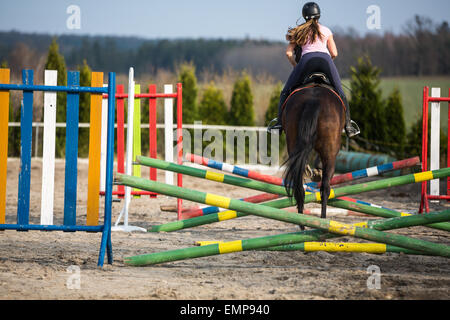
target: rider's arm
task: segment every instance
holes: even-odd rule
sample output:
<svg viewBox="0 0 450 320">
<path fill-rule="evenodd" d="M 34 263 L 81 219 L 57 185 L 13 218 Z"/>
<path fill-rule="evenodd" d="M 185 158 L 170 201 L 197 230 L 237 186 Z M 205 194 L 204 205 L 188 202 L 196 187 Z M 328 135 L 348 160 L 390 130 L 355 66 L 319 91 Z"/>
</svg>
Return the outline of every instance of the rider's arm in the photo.
<svg viewBox="0 0 450 320">
<path fill-rule="evenodd" d="M 294 53 L 295 48 L 296 44 L 294 43 L 290 43 L 287 48 L 286 51 L 286 55 L 290 63 L 295 67 L 297 63 L 296 64 Z"/>
<path fill-rule="evenodd" d="M 330 35 L 327 41 L 327 47 L 329 51 L 332 58 L 333 59 L 337 57 L 338 55 L 337 47 L 336 46 L 335 42 L 333 38 L 333 35 Z"/>
</svg>

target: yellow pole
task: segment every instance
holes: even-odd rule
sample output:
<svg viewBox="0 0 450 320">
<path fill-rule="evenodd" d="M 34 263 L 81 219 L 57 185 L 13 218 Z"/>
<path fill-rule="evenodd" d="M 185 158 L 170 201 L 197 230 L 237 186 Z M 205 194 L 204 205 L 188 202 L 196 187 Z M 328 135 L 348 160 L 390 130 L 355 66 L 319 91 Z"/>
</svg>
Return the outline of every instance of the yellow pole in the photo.
<svg viewBox="0 0 450 320">
<path fill-rule="evenodd" d="M 100 177 L 101 141 L 101 133 L 102 103 L 102 94 L 91 94 L 90 105 L 90 123 L 89 146 L 89 157 L 88 180 L 87 211 L 87 220 L 86 225 L 91 226 L 98 225 L 99 217 L 99 204 L 100 182 Z M 91 87 L 103 87 L 103 72 L 92 72 Z"/>
<path fill-rule="evenodd" d="M 9 91 L 0 91 L 0 224 L 5 224 L 6 196 L 7 170 L 8 144 L 8 134 L 9 112 L 9 107 L 10 95 Z M 10 84 L 10 69 L 0 69 L 0 84 Z"/>
</svg>

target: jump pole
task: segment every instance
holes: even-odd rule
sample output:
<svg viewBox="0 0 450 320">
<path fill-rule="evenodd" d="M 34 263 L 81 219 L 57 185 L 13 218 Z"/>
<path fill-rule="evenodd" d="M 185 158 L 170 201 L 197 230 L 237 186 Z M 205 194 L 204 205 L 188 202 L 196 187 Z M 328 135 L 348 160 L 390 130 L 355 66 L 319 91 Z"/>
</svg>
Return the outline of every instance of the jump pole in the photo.
<svg viewBox="0 0 450 320">
<path fill-rule="evenodd" d="M 181 216 L 183 220 L 203 216 L 223 211 L 223 209 L 218 207 L 208 206 L 203 207 L 205 208 L 191 209 L 183 212 Z M 262 193 L 260 194 L 240 199 L 242 201 L 254 203 L 260 203 L 280 198 L 283 196 L 275 194 L 267 193 Z"/>
<path fill-rule="evenodd" d="M 237 177 L 191 167 L 183 166 L 157 159 L 153 159 L 145 157 L 137 157 L 135 161 L 139 164 L 176 172 L 192 176 L 222 183 L 229 184 L 262 191 L 284 195 L 288 195 L 284 187 L 270 184 L 254 180 Z M 330 192 L 330 199 L 337 197 L 342 196 L 386 188 L 399 185 L 430 180 L 429 176 L 438 175 L 442 175 L 446 176 L 450 175 L 450 168 L 445 168 L 440 170 L 424 172 L 416 174 L 412 174 L 359 184 L 333 189 Z M 320 201 L 320 191 L 305 195 L 305 203 L 317 201 Z"/>
<path fill-rule="evenodd" d="M 121 184 L 180 198 L 195 202 L 219 206 L 224 208 L 271 219 L 310 227 L 320 229 L 324 231 L 343 236 L 351 236 L 367 240 L 403 247 L 409 249 L 422 251 L 427 253 L 441 255 L 446 257 L 450 257 L 450 246 L 441 245 L 421 240 L 414 239 L 395 234 L 388 234 L 372 229 L 367 229 L 368 223 L 364 223 L 358 226 L 354 226 L 327 219 L 322 219 L 310 216 L 301 215 L 274 208 L 251 203 L 216 195 L 160 183 L 140 178 L 117 174 L 116 178 L 116 182 Z M 422 216 L 408 216 L 410 217 L 394 218 L 389 220 L 404 219 L 399 227 L 405 227 L 405 221 L 416 221 Z M 450 221 L 450 209 L 437 219 L 440 221 Z M 433 172 L 429 172 L 430 179 L 441 177 L 438 169 L 433 176 Z M 429 219 L 427 215 L 422 217 L 426 219 L 419 221 L 436 222 Z M 445 173 L 450 174 L 450 168 Z M 396 178 L 386 179 L 391 180 Z"/>
<path fill-rule="evenodd" d="M 281 186 L 266 183 L 250 179 L 232 176 L 196 168 L 186 166 L 173 163 L 158 159 L 154 159 L 142 156 L 137 156 L 134 164 L 147 166 L 178 173 L 218 182 L 242 187 L 286 196 L 287 194 L 286 189 Z"/>
<path fill-rule="evenodd" d="M 254 179 L 259 181 L 282 186 L 284 183 L 281 178 L 263 174 L 233 165 L 231 165 L 189 153 L 186 153 L 186 158 L 188 161 L 219 170 L 227 172 L 244 177 Z M 374 176 L 387 172 L 417 165 L 421 162 L 419 157 L 411 158 L 360 170 L 336 176 L 331 179 L 330 184 L 334 185 L 363 178 Z M 183 218 L 190 218 L 201 215 L 219 212 L 219 208 L 215 207 L 206 207 L 208 208 L 194 209 L 183 212 Z M 313 187 L 317 187 L 321 185 L 315 182 L 306 183 L 306 186 Z M 345 199 L 354 202 L 358 202 L 358 200 L 350 198 Z M 263 201 L 249 201 L 255 203 L 259 203 Z M 374 206 L 373 204 L 365 203 L 363 204 Z M 244 198 L 243 201 L 247 201 Z"/>
<path fill-rule="evenodd" d="M 200 164 L 208 167 L 238 175 L 244 177 L 260 181 L 277 185 L 284 185 L 283 179 L 278 177 L 259 173 L 251 170 L 206 158 L 201 156 L 189 153 L 186 152 L 185 159 L 190 162 Z M 335 185 L 363 178 L 375 176 L 391 171 L 414 166 L 420 164 L 420 157 L 414 157 L 407 159 L 401 160 L 390 163 L 354 171 L 333 177 L 330 181 L 330 185 Z M 311 182 L 306 184 L 311 187 L 320 187 L 320 183 L 315 182 Z"/>
<path fill-rule="evenodd" d="M 148 231 L 151 232 L 172 232 L 188 228 L 229 220 L 236 218 L 247 216 L 247 214 L 230 210 L 218 212 L 183 220 L 170 222 L 165 224 L 152 226 Z M 329 203 L 334 206 L 354 211 L 361 212 L 374 216 L 386 218 L 392 218 L 397 217 L 410 216 L 411 214 L 403 212 L 399 212 L 394 210 L 366 205 L 356 202 L 351 202 L 339 199 L 330 199 Z M 277 201 L 272 201 L 261 204 L 267 206 L 281 209 L 294 205 L 291 203 L 287 203 L 283 199 L 283 202 Z M 446 222 L 442 222 L 424 225 L 426 227 L 446 231 L 450 231 L 450 223 Z"/>
<path fill-rule="evenodd" d="M 291 251 L 314 252 L 320 251 L 333 253 L 336 252 L 362 253 L 381 254 L 390 252 L 395 253 L 399 253 L 419 255 L 425 254 L 423 252 L 411 250 L 389 245 L 377 243 L 370 243 L 330 242 L 304 242 L 302 243 L 298 243 L 259 249 L 256 251 Z M 198 241 L 194 244 L 201 246 L 224 243 L 224 241 Z"/>
<path fill-rule="evenodd" d="M 229 184 L 282 195 L 288 195 L 284 187 L 273 185 L 258 181 L 223 174 L 185 166 L 178 165 L 173 163 L 169 163 L 162 160 L 154 159 L 143 157 L 137 157 L 137 163 L 162 169 L 181 173 L 218 182 Z M 384 179 L 380 180 L 333 189 L 331 189 L 329 199 L 354 194 L 387 188 L 400 185 L 425 181 L 436 178 L 436 176 L 446 177 L 450 175 L 450 167 L 438 170 L 425 172 Z M 305 203 L 320 201 L 321 197 L 319 192 L 310 193 L 306 192 Z M 289 206 L 289 201 L 282 199 L 281 202 Z"/>
<path fill-rule="evenodd" d="M 372 241 L 380 242 L 413 250 L 418 250 L 430 254 L 435 254 L 450 257 L 450 247 L 443 245 L 415 239 L 395 234 L 387 234 L 378 230 L 385 230 L 397 227 L 401 228 L 414 225 L 422 225 L 428 223 L 446 221 L 450 220 L 450 210 L 432 215 L 412 216 L 379 221 L 379 225 L 373 229 L 368 228 L 372 221 L 356 225 L 350 225 L 330 220 L 301 215 L 259 205 L 245 202 L 211 194 L 182 188 L 130 176 L 119 175 L 115 178 L 121 183 L 160 193 L 179 197 L 191 201 L 215 205 L 263 217 L 291 223 L 306 225 L 321 230 L 309 230 L 305 232 L 246 240 L 233 241 L 222 244 L 191 248 L 125 258 L 125 263 L 135 265 L 145 265 L 210 255 L 219 254 L 270 247 L 278 245 L 309 241 L 317 241 L 319 236 L 330 233 L 340 236 L 352 236 Z"/>
</svg>

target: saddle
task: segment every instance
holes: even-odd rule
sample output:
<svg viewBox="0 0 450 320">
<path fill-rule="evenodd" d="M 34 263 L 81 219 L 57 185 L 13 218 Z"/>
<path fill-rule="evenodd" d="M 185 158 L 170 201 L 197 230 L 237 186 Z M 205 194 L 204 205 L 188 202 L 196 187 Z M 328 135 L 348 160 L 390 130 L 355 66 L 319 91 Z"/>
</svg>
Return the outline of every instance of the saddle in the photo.
<svg viewBox="0 0 450 320">
<path fill-rule="evenodd" d="M 295 94 L 304 89 L 309 88 L 320 86 L 328 89 L 334 93 L 339 99 L 345 111 L 346 107 L 342 99 L 333 86 L 332 86 L 330 81 L 325 73 L 319 72 L 314 72 L 307 76 L 304 80 L 299 87 L 295 88 L 290 94 L 284 103 L 282 107 L 282 111 L 283 110 L 286 104 L 291 97 Z"/>
</svg>

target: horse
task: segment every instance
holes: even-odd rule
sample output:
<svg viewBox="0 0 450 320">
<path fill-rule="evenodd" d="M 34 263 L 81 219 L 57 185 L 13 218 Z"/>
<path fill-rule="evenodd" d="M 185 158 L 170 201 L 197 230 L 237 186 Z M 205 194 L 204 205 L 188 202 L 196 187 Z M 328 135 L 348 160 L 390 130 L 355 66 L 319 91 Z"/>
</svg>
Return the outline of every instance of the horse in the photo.
<svg viewBox="0 0 450 320">
<path fill-rule="evenodd" d="M 282 126 L 286 136 L 288 158 L 285 162 L 286 168 L 284 174 L 284 184 L 289 197 L 294 197 L 296 201 L 299 215 L 303 213 L 305 193 L 303 178 L 308 159 L 312 150 L 316 151 L 322 164 L 322 175 L 320 187 L 321 203 L 321 218 L 326 218 L 326 209 L 330 191 L 330 181 L 334 174 L 336 157 L 341 147 L 341 137 L 345 122 L 345 105 L 336 91 L 330 86 L 325 83 L 317 76 L 315 80 L 294 90 L 285 103 L 282 112 Z"/>
</svg>

